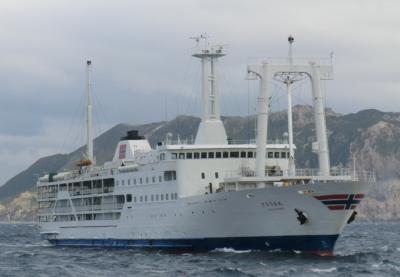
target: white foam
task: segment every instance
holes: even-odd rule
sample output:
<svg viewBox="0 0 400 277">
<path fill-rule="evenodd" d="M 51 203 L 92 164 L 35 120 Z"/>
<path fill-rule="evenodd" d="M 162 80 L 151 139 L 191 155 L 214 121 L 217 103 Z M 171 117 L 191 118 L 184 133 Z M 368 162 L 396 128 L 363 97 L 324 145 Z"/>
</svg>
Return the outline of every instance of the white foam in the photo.
<svg viewBox="0 0 400 277">
<path fill-rule="evenodd" d="M 252 251 L 250 250 L 236 250 L 232 248 L 217 248 L 212 251 L 212 252 L 216 252 L 231 253 L 238 253 L 236 254 L 245 253 L 249 253 Z"/>
<path fill-rule="evenodd" d="M 381 263 L 372 264 L 372 267 L 375 268 L 380 268 L 380 267 L 383 263 L 384 262 L 379 262 Z"/>
<path fill-rule="evenodd" d="M 279 248 L 277 248 L 275 249 L 269 250 L 270 253 L 276 253 L 281 252 L 283 251 Z"/>
<path fill-rule="evenodd" d="M 387 245 L 382 247 L 381 246 L 381 250 L 386 252 L 387 250 L 388 252 L 389 246 Z"/>
<path fill-rule="evenodd" d="M 335 267 L 331 267 L 333 268 L 321 269 L 315 268 L 309 269 L 313 272 L 320 273 L 330 273 L 335 271 L 338 269 Z"/>
</svg>

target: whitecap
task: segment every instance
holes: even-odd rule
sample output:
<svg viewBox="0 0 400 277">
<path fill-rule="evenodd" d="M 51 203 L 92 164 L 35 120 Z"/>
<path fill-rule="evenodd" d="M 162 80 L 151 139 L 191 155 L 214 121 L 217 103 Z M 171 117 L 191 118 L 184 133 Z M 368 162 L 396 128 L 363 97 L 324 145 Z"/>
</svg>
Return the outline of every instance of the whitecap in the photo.
<svg viewBox="0 0 400 277">
<path fill-rule="evenodd" d="M 276 249 L 269 250 L 268 252 L 272 253 L 283 252 L 280 248 L 276 248 Z"/>
<path fill-rule="evenodd" d="M 217 248 L 212 251 L 213 252 L 217 252 L 230 253 L 234 253 L 238 254 L 243 253 L 249 253 L 252 251 L 250 250 L 236 250 L 232 248 Z"/>
<path fill-rule="evenodd" d="M 378 263 L 377 263 L 370 265 L 374 268 L 378 268 L 384 263 L 382 262 Z"/>
<path fill-rule="evenodd" d="M 330 273 L 335 271 L 338 269 L 335 267 L 331 267 L 333 268 L 320 269 L 316 268 L 313 268 L 309 269 L 313 272 L 320 273 Z"/>
</svg>

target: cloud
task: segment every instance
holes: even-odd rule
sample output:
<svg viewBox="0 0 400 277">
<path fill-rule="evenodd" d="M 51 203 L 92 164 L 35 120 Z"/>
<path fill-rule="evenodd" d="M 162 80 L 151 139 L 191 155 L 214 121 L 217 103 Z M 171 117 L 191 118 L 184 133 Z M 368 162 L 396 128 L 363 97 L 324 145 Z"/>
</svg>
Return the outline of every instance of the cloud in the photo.
<svg viewBox="0 0 400 277">
<path fill-rule="evenodd" d="M 199 115 L 201 111 L 200 102 L 199 61 L 190 56 L 195 43 L 187 38 L 208 31 L 213 42 L 226 44 L 227 56 L 220 60 L 222 114 L 246 115 L 255 108 L 255 85 L 244 80 L 246 64 L 256 57 L 283 57 L 287 55 L 287 34 L 293 34 L 295 38 L 294 54 L 299 57 L 328 57 L 332 50 L 335 54 L 335 80 L 326 83 L 327 105 L 340 112 L 352 112 L 366 108 L 375 108 L 387 111 L 398 111 L 400 82 L 398 76 L 400 40 L 398 12 L 400 3 L 394 0 L 380 1 L 367 0 L 333 1 L 306 0 L 302 1 L 228 0 L 114 1 L 40 0 L 34 1 L 6 0 L 0 2 L 0 117 L 0 135 L 18 143 L 21 152 L 12 167 L 17 169 L 6 172 L 16 172 L 43 155 L 72 149 L 52 146 L 52 141 L 60 139 L 53 135 L 52 128 L 65 135 L 71 125 L 76 127 L 84 119 L 85 61 L 90 58 L 93 62 L 93 90 L 96 100 L 96 107 L 102 126 L 111 126 L 118 123 L 141 123 L 169 118 L 181 113 Z M 311 101 L 305 83 L 295 92 L 299 103 Z M 281 108 L 285 107 L 283 97 L 278 95 L 275 102 Z M 0 145 L 0 153 L 9 158 L 6 147 Z M 249 94 L 251 103 L 247 104 Z"/>
</svg>

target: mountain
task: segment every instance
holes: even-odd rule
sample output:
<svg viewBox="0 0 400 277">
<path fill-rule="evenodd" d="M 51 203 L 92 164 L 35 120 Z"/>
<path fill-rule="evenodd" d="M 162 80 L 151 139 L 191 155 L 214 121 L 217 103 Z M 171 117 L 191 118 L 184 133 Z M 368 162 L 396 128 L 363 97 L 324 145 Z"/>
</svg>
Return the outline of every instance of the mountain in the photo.
<svg viewBox="0 0 400 277">
<path fill-rule="evenodd" d="M 400 179 L 400 113 L 383 112 L 371 109 L 345 115 L 337 113 L 330 109 L 326 109 L 329 145 L 331 156 L 331 166 L 352 167 L 355 163 L 357 170 L 371 170 L 375 171 L 377 178 L 384 181 Z M 95 139 L 94 144 L 94 152 L 98 164 L 102 164 L 106 161 L 111 160 L 120 137 L 124 136 L 128 130 L 137 129 L 141 134 L 146 136 L 152 146 L 165 139 L 168 134 L 174 139 L 189 140 L 195 137 L 200 119 L 192 116 L 179 116 L 173 120 L 146 124 L 134 126 L 126 124 L 118 124 Z M 37 174 L 41 175 L 45 172 L 53 172 L 73 168 L 76 161 L 80 159 L 86 148 L 82 147 L 73 152 L 66 154 L 59 154 L 41 158 L 24 171 L 12 178 L 0 188 L 0 204 L 9 203 L 26 191 L 34 192 Z M 311 152 L 312 143 L 315 139 L 314 117 L 312 106 L 293 106 L 294 139 L 296 146 L 296 164 L 298 168 L 311 167 L 317 167 L 317 156 Z M 226 117 L 222 118 L 228 137 L 235 140 L 245 140 L 255 137 L 256 116 L 248 117 Z M 282 138 L 283 134 L 287 131 L 287 111 L 271 112 L 268 128 L 270 139 Z M 373 190 L 376 195 L 382 195 L 383 188 L 377 188 Z M 375 201 L 385 201 L 389 195 L 379 198 Z"/>
</svg>

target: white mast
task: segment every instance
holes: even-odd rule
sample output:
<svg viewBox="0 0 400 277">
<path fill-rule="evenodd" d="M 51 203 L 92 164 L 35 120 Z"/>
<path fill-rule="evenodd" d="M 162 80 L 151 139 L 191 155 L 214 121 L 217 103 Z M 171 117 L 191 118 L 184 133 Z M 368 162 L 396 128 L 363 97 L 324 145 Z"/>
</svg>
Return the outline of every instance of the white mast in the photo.
<svg viewBox="0 0 400 277">
<path fill-rule="evenodd" d="M 297 74 L 291 77 L 289 73 L 286 77 L 285 83 L 287 87 L 288 103 L 288 128 L 289 150 L 289 167 L 288 165 L 289 172 L 289 176 L 295 176 L 295 162 L 294 155 L 293 136 L 292 115 L 292 85 L 295 80 Z M 288 59 L 289 65 L 293 65 L 292 47 L 293 41 L 294 43 L 294 38 L 290 35 L 288 38 L 289 46 L 289 50 Z"/>
<path fill-rule="evenodd" d="M 292 85 L 293 81 L 289 80 L 288 80 L 286 84 L 287 85 L 288 103 L 288 130 L 289 150 L 289 165 L 288 170 L 289 168 L 289 176 L 295 176 L 295 166 L 294 153 L 293 136 L 292 115 Z"/>
<path fill-rule="evenodd" d="M 276 80 L 282 82 L 286 85 L 288 101 L 287 117 L 288 119 L 288 142 L 289 146 L 288 173 L 289 176 L 295 176 L 296 173 L 295 164 L 294 148 L 293 137 L 292 100 L 292 87 L 293 83 L 299 81 L 303 79 L 302 73 L 296 72 L 292 72 L 293 62 L 292 43 L 293 45 L 294 40 L 293 36 L 289 35 L 288 40 L 289 44 L 289 48 L 287 61 L 289 69 L 287 72 L 278 73 L 276 76 Z"/>
<path fill-rule="evenodd" d="M 88 59 L 86 68 L 87 94 L 87 148 L 86 157 L 93 165 L 94 163 L 93 150 L 93 139 L 92 120 L 92 106 L 91 85 L 91 81 L 90 77 L 91 69 L 91 61 L 89 60 Z"/>
<path fill-rule="evenodd" d="M 256 165 L 255 172 L 257 177 L 265 177 L 266 159 L 266 154 L 267 132 L 268 118 L 271 96 L 269 85 L 272 77 L 270 69 L 270 65 L 266 62 L 262 62 L 262 65 L 248 65 L 247 71 L 249 75 L 254 75 L 258 77 L 260 81 L 260 88 L 258 100 L 257 123 L 256 146 Z M 258 183 L 258 187 L 264 187 L 266 183 Z"/>
<path fill-rule="evenodd" d="M 223 47 L 219 46 L 209 47 L 206 34 L 201 36 L 191 38 L 196 40 L 197 48 L 198 48 L 200 39 L 204 40 L 204 48 L 202 49 L 196 49 L 196 53 L 193 54 L 193 57 L 200 58 L 202 66 L 202 106 L 203 110 L 202 119 L 197 132 L 195 144 L 227 144 L 227 138 L 225 130 L 220 117 L 219 101 L 218 78 L 216 69 L 217 59 L 224 56 Z"/>
</svg>

